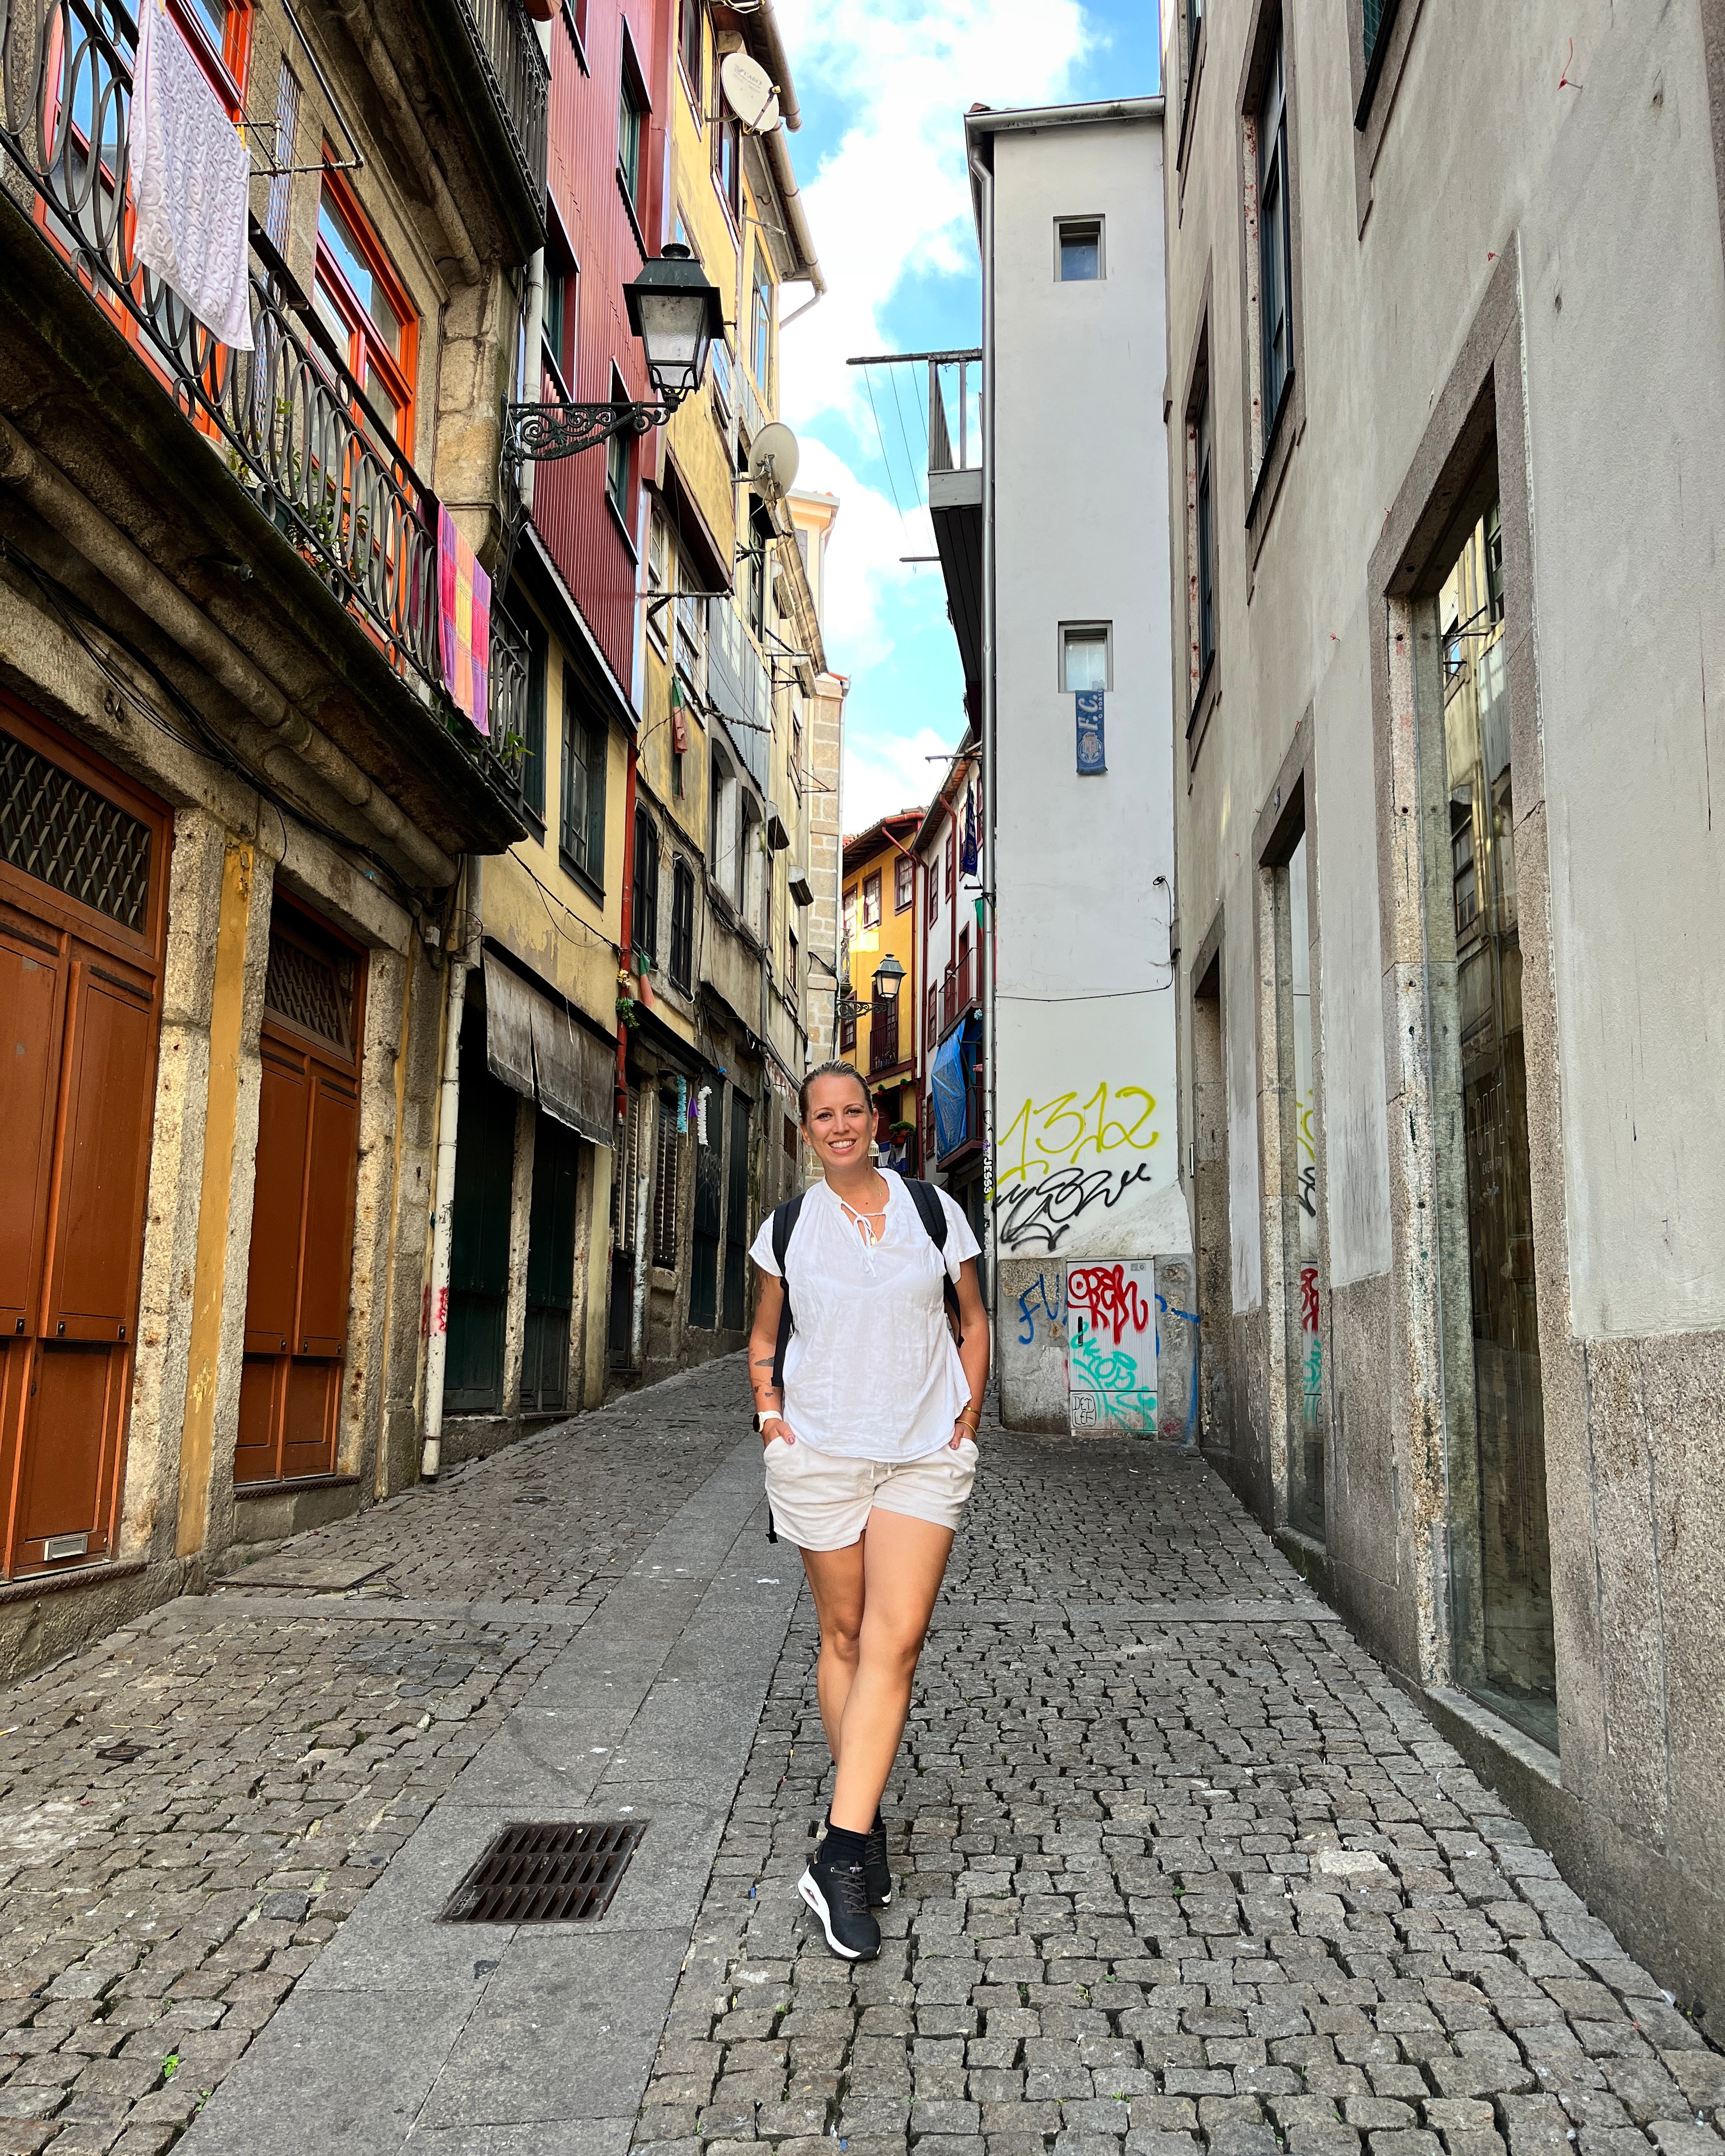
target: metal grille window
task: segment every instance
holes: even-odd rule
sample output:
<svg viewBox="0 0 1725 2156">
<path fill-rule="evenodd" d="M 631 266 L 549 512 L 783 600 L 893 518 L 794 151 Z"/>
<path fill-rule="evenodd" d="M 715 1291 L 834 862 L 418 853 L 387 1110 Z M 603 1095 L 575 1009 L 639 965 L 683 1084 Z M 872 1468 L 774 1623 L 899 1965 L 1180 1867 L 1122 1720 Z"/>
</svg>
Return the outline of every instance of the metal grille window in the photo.
<svg viewBox="0 0 1725 2156">
<path fill-rule="evenodd" d="M 151 834 L 146 825 L 8 733 L 0 732 L 0 857 L 10 866 L 91 907 L 129 929 L 141 933 L 145 926 L 149 891 Z"/>
<path fill-rule="evenodd" d="M 614 1243 L 618 1250 L 632 1252 L 635 1246 L 637 1172 L 638 1168 L 641 1094 L 637 1087 L 628 1089 L 626 1111 L 614 1150 L 612 1218 Z"/>
<path fill-rule="evenodd" d="M 686 993 L 692 988 L 695 879 L 689 864 L 680 856 L 674 863 L 669 971 L 673 984 Z"/>
<path fill-rule="evenodd" d="M 1199 667 L 1200 685 L 1207 675 L 1215 652 L 1215 540 L 1211 398 L 1206 381 L 1199 410 L 1195 431 Z"/>
<path fill-rule="evenodd" d="M 317 951 L 285 929 L 280 921 L 271 921 L 264 996 L 265 1006 L 278 1017 L 337 1050 L 344 1056 L 351 1056 L 354 970 L 352 960 Z"/>
<path fill-rule="evenodd" d="M 1291 376 L 1291 211 L 1288 178 L 1287 114 L 1282 40 L 1278 34 L 1270 58 L 1257 121 L 1259 200 L 1260 299 L 1263 404 L 1263 444 L 1266 451 Z"/>
<path fill-rule="evenodd" d="M 678 1142 L 675 1101 L 661 1094 L 658 1122 L 653 1210 L 653 1263 L 657 1268 L 675 1270 L 677 1260 L 679 1184 L 681 1147 Z"/>
</svg>

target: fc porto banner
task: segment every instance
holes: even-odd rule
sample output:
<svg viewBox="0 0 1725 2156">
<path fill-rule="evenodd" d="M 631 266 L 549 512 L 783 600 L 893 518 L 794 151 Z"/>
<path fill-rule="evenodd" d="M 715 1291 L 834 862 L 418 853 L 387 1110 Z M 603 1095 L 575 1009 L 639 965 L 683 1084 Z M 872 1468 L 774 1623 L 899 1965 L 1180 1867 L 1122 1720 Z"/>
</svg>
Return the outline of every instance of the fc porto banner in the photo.
<svg viewBox="0 0 1725 2156">
<path fill-rule="evenodd" d="M 1096 775 L 1106 772 L 1104 733 L 1104 691 L 1098 690 L 1077 691 L 1075 696 L 1076 726 L 1076 770 L 1079 775 Z"/>
</svg>

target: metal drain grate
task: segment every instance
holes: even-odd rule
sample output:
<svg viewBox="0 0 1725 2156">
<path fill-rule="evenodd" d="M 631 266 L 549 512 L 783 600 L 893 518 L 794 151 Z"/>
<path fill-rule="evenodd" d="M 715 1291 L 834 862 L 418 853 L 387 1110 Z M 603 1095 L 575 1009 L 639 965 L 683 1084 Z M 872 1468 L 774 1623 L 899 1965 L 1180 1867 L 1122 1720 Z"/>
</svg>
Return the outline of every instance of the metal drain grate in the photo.
<svg viewBox="0 0 1725 2156">
<path fill-rule="evenodd" d="M 596 1920 L 605 1912 L 649 1822 L 639 1820 L 583 1823 L 512 1823 L 501 1829 L 450 1897 L 438 1919 L 443 1922 L 541 1923 Z"/>
</svg>

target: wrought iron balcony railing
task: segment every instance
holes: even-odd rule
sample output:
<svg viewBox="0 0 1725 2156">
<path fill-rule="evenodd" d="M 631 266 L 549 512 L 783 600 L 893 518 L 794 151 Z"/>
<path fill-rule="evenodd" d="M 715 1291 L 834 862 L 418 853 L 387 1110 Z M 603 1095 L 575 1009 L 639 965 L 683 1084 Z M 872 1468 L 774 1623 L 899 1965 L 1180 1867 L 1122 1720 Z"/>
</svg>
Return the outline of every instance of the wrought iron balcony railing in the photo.
<svg viewBox="0 0 1725 2156">
<path fill-rule="evenodd" d="M 117 324 L 204 440 L 219 465 L 372 639 L 506 801 L 520 803 L 520 778 L 497 751 L 511 728 L 496 703 L 525 696 L 526 659 L 515 665 L 506 630 L 492 663 L 492 742 L 485 741 L 456 711 L 444 690 L 437 587 L 437 503 L 380 418 L 283 260 L 254 220 L 250 228 L 250 315 L 255 350 L 243 353 L 220 344 L 167 285 L 132 259 L 128 136 L 137 24 L 122 0 L 15 0 L 0 16 L 0 138 L 4 187 L 91 297 Z"/>
<path fill-rule="evenodd" d="M 524 183 L 536 200 L 542 200 L 547 173 L 549 63 L 520 0 L 461 0 L 461 10 L 479 64 L 508 127 Z"/>
</svg>

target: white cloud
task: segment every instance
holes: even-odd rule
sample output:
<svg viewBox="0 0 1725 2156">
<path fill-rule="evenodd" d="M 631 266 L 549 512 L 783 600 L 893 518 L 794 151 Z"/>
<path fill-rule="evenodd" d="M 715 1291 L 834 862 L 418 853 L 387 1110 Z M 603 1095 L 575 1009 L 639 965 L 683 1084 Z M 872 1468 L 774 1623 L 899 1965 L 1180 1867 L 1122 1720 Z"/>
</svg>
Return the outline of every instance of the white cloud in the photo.
<svg viewBox="0 0 1725 2156">
<path fill-rule="evenodd" d="M 841 810 L 845 834 L 850 835 L 865 829 L 886 814 L 927 804 L 937 788 L 955 742 L 925 726 L 907 736 L 875 736 L 867 739 L 855 739 L 847 727 Z"/>
<path fill-rule="evenodd" d="M 975 267 L 975 244 L 962 119 L 973 102 L 1007 107 L 1062 100 L 1091 42 L 1079 0 L 778 0 L 778 13 L 799 88 L 819 86 L 845 101 L 852 116 L 840 141 L 813 175 L 799 174 L 811 228 L 829 289 L 828 298 L 786 337 L 783 352 L 784 408 L 793 424 L 835 407 L 858 420 L 856 372 L 844 365 L 849 357 L 888 349 L 879 317 L 904 278 L 960 273 Z"/>
<path fill-rule="evenodd" d="M 882 662 L 892 648 L 894 619 L 906 608 L 943 607 L 943 593 L 921 590 L 938 572 L 902 566 L 899 557 L 934 551 L 925 509 L 900 511 L 809 430 L 824 415 L 840 415 L 860 439 L 872 439 L 875 424 L 850 357 L 891 348 L 880 316 L 904 281 L 973 272 L 977 262 L 962 116 L 973 102 L 1006 106 L 1056 102 L 1068 96 L 1091 40 L 1079 0 L 778 0 L 778 12 L 801 97 L 818 88 L 842 100 L 850 116 L 840 140 L 810 175 L 803 138 L 790 138 L 807 212 L 829 292 L 820 305 L 786 332 L 781 351 L 781 408 L 803 438 L 802 483 L 831 490 L 842 503 L 832 546 L 824 629 L 831 665 L 850 674 Z M 900 389 L 926 398 L 926 377 L 919 373 Z M 860 827 L 848 800 L 846 824 Z M 959 341 L 977 336 L 973 321 Z"/>
</svg>

